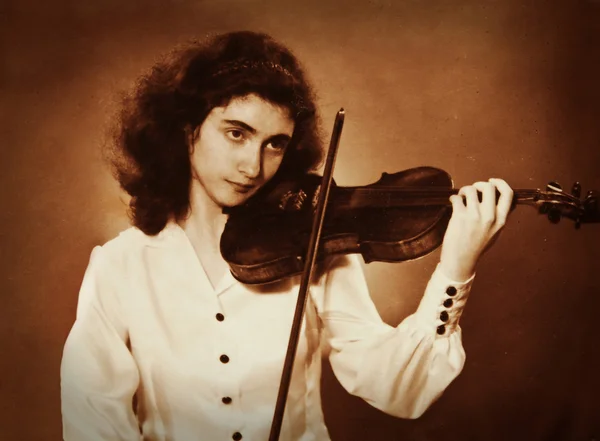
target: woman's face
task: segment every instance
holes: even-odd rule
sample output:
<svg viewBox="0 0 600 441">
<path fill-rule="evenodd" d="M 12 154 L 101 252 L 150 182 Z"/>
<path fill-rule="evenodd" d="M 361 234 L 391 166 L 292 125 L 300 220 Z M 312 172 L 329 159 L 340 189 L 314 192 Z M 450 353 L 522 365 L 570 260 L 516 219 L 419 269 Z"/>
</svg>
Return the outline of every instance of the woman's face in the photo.
<svg viewBox="0 0 600 441">
<path fill-rule="evenodd" d="M 229 207 L 241 204 L 249 198 L 275 175 L 283 159 L 286 148 L 293 134 L 294 124 L 287 108 L 276 105 L 254 94 L 232 99 L 226 106 L 213 108 L 195 134 L 191 158 L 194 185 L 199 184 L 200 190 L 215 204 L 220 207 Z"/>
</svg>

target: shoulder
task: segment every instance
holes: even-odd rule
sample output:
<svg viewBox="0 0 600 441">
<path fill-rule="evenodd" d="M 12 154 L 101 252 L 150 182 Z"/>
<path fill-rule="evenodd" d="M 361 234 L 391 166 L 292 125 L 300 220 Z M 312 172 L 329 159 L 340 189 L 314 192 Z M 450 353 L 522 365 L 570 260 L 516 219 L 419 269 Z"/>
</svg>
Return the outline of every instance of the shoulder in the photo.
<svg viewBox="0 0 600 441">
<path fill-rule="evenodd" d="M 341 282 L 348 283 L 357 283 L 364 284 L 365 275 L 364 270 L 365 263 L 361 254 L 353 254 L 337 254 L 329 256 L 323 260 L 317 268 L 315 275 L 314 284 L 325 289 L 333 284 L 337 285 Z"/>
<path fill-rule="evenodd" d="M 99 266 L 106 268 L 111 267 L 117 270 L 123 270 L 130 266 L 132 261 L 139 261 L 148 250 L 168 247 L 172 247 L 180 233 L 179 228 L 176 224 L 168 224 L 161 232 L 156 235 L 152 236 L 146 234 L 142 231 L 135 227 L 131 227 L 124 230 L 103 244 L 95 246 L 91 252 L 90 263 L 97 262 Z"/>
<path fill-rule="evenodd" d="M 353 253 L 349 254 L 341 254 L 333 255 L 326 259 L 324 267 L 325 274 L 330 274 L 334 272 L 343 271 L 357 272 L 362 274 L 365 263 L 363 256 L 357 253 Z"/>
<path fill-rule="evenodd" d="M 97 245 L 92 249 L 88 265 L 85 271 L 79 297 L 78 310 L 78 316 L 86 309 L 85 305 L 95 303 L 106 311 L 116 311 L 121 309 L 119 305 L 134 292 L 131 284 L 144 278 L 144 275 L 153 269 L 148 266 L 148 254 L 161 248 L 177 246 L 181 235 L 176 224 L 165 228 L 157 236 L 148 236 L 138 229 L 131 227 L 123 231 L 102 245 Z"/>
</svg>

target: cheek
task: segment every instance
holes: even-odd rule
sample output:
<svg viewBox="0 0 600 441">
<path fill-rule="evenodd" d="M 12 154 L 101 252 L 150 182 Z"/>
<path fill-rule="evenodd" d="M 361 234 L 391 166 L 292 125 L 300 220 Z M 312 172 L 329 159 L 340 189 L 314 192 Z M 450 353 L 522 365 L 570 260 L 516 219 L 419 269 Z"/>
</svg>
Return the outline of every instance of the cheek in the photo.
<svg viewBox="0 0 600 441">
<path fill-rule="evenodd" d="M 270 180 L 275 174 L 278 170 L 281 164 L 283 159 L 283 155 L 281 156 L 266 158 L 263 166 L 264 168 L 264 175 L 265 181 Z"/>
<path fill-rule="evenodd" d="M 192 164 L 192 166 L 196 172 L 197 173 L 202 176 L 205 174 L 206 169 L 205 165 L 207 161 L 206 155 L 202 151 L 196 150 L 193 154 L 191 158 Z"/>
<path fill-rule="evenodd" d="M 207 137 L 205 137 L 204 142 L 197 145 L 192 155 L 191 159 L 193 167 L 204 175 L 211 175 L 218 171 L 226 160 L 225 153 L 227 152 L 221 146 Z"/>
</svg>

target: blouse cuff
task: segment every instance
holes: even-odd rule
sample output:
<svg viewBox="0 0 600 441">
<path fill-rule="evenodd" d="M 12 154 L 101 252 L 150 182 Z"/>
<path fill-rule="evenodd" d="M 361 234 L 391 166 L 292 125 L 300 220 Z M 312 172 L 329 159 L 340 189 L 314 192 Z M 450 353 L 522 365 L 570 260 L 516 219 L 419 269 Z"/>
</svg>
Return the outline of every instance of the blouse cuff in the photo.
<svg viewBox="0 0 600 441">
<path fill-rule="evenodd" d="M 423 297 L 415 314 L 421 325 L 427 330 L 433 332 L 436 338 L 444 338 L 449 336 L 456 331 L 461 316 L 468 298 L 475 275 L 474 273 L 468 280 L 460 282 L 455 281 L 449 278 L 443 273 L 438 264 L 428 284 Z"/>
</svg>

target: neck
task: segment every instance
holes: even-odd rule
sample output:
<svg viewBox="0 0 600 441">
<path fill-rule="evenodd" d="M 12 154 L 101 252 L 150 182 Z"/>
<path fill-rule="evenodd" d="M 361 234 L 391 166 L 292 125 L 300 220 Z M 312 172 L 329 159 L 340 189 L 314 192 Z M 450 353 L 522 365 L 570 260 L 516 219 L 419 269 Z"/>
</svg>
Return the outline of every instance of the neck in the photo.
<svg viewBox="0 0 600 441">
<path fill-rule="evenodd" d="M 227 220 L 227 215 L 222 213 L 222 208 L 211 199 L 200 184 L 194 181 L 191 188 L 190 195 L 190 212 L 188 217 L 179 223 L 193 243 L 201 242 L 212 247 L 218 248 L 221 235 Z"/>
<path fill-rule="evenodd" d="M 380 207 L 384 208 L 408 206 L 445 205 L 451 205 L 449 198 L 450 195 L 458 193 L 458 189 L 429 187 L 425 188 L 397 187 L 384 187 L 380 186 L 371 188 L 365 187 L 343 187 L 335 188 L 336 206 L 343 208 Z M 522 189 L 515 189 L 513 201 L 512 205 L 520 204 L 537 206 L 539 204 L 540 190 Z M 497 191 L 495 196 L 500 197 Z"/>
</svg>

